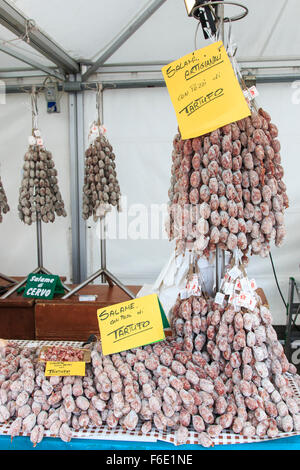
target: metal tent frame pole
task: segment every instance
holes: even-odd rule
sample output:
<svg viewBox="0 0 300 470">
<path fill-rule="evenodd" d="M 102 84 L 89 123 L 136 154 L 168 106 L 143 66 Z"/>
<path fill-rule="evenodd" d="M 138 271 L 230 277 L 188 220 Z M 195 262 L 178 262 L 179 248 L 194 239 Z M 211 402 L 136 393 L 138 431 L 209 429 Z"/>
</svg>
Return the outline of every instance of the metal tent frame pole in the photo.
<svg viewBox="0 0 300 470">
<path fill-rule="evenodd" d="M 37 220 L 36 225 L 37 250 L 37 256 L 38 264 L 37 268 L 32 271 L 32 274 L 39 274 L 37 273 L 46 274 L 51 274 L 49 275 L 53 274 L 43 266 L 43 259 L 42 236 L 42 231 L 41 220 Z M 21 281 L 15 285 L 10 289 L 3 295 L 0 298 L 1 299 L 5 299 L 9 297 L 13 294 L 27 282 L 27 276 Z M 66 285 L 62 283 L 63 286 L 65 290 L 70 291 L 70 288 L 66 286 Z"/>
</svg>

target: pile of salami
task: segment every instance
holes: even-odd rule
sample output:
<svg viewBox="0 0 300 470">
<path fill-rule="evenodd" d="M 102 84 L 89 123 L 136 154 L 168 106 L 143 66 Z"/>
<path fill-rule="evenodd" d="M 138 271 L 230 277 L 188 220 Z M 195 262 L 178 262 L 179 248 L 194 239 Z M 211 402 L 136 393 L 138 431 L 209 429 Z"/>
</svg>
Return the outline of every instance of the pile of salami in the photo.
<svg viewBox="0 0 300 470">
<path fill-rule="evenodd" d="M 101 218 L 115 205 L 119 211 L 120 197 L 120 187 L 117 178 L 115 158 L 112 147 L 108 140 L 103 133 L 100 133 L 89 146 L 85 153 L 85 173 L 83 191 L 83 218 L 87 219 L 92 215 L 95 221 Z"/>
<path fill-rule="evenodd" d="M 209 256 L 209 252 L 215 252 L 216 246 L 232 252 L 238 247 L 245 253 L 258 254 L 264 257 L 268 255 L 271 242 L 275 242 L 276 246 L 280 246 L 285 236 L 284 211 L 288 206 L 288 199 L 283 178 L 284 172 L 281 164 L 280 145 L 277 128 L 266 111 L 260 109 L 244 119 L 227 125 L 208 134 L 188 140 L 182 140 L 180 134 L 176 135 L 173 142 L 171 186 L 169 190 L 169 209 L 168 234 L 170 239 L 177 239 L 176 249 L 180 254 L 188 246 L 201 255 Z"/>
<path fill-rule="evenodd" d="M 2 222 L 3 218 L 3 214 L 6 214 L 10 209 L 7 200 L 6 194 L 4 190 L 2 182 L 0 177 L 0 223 Z"/>
<path fill-rule="evenodd" d="M 21 184 L 19 191 L 19 203 L 18 207 L 20 219 L 26 224 L 30 225 L 38 220 L 40 220 L 46 223 L 55 221 L 55 215 L 66 217 L 66 213 L 63 200 L 58 185 L 57 172 L 51 152 L 47 151 L 42 145 L 30 145 L 24 157 L 23 174 Z"/>
<path fill-rule="evenodd" d="M 69 346 L 57 346 L 53 345 L 48 347 L 47 347 L 41 352 L 40 356 L 40 360 L 47 361 L 84 361 L 84 353 L 81 349 L 73 348 Z"/>
<path fill-rule="evenodd" d="M 191 296 L 183 301 L 179 296 L 172 310 L 171 325 L 174 335 L 161 342 L 103 357 L 100 341 L 94 344 L 91 353 L 91 363 L 86 363 L 86 377 L 44 377 L 45 363 L 38 360 L 39 349 L 20 347 L 13 343 L 6 345 L 0 367 L 0 422 L 11 421 L 10 432 L 12 438 L 21 433 L 29 435 L 34 445 L 41 441 L 46 430 L 65 441 L 69 441 L 74 430 L 84 429 L 88 426 L 106 426 L 112 429 L 119 425 L 130 432 L 140 426 L 143 433 L 149 432 L 153 427 L 161 431 L 175 431 L 178 445 L 188 441 L 190 429 L 199 432 L 199 443 L 207 447 L 213 445 L 213 439 L 225 430 L 248 437 L 256 436 L 274 438 L 282 431 L 289 432 L 293 431 L 300 432 L 300 419 L 299 408 L 286 374 L 288 372 L 298 378 L 295 367 L 287 361 L 281 345 L 271 324 L 272 318 L 269 309 L 254 291 L 255 305 L 250 309 L 230 303 L 232 298 L 226 295 L 221 305 L 205 295 Z"/>
</svg>

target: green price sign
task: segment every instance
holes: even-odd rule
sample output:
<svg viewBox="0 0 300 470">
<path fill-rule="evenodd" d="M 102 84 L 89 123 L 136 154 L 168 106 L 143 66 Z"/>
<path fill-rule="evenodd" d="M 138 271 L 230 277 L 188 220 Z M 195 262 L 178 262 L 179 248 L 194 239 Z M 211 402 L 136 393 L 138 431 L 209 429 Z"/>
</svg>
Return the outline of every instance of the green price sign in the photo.
<svg viewBox="0 0 300 470">
<path fill-rule="evenodd" d="M 59 277 L 60 276 L 55 275 L 41 274 L 30 274 L 27 279 L 26 285 L 24 290 L 23 297 L 29 298 L 46 299 L 53 299 L 55 294 L 64 294 L 64 289 Z"/>
</svg>

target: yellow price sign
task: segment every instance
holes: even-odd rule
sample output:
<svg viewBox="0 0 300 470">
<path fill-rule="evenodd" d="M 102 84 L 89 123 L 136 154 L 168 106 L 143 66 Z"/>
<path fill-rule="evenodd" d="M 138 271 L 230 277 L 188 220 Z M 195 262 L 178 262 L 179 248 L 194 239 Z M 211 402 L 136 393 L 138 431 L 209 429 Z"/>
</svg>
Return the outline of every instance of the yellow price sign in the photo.
<svg viewBox="0 0 300 470">
<path fill-rule="evenodd" d="M 225 125 L 249 116 L 251 113 L 222 41 L 219 41 L 185 56 L 163 67 L 162 72 L 175 110 L 182 139 L 194 138 L 213 131 Z"/>
<path fill-rule="evenodd" d="M 68 361 L 70 362 L 62 361 L 47 361 L 45 369 L 45 376 L 85 376 L 85 362 L 79 361 Z"/>
<path fill-rule="evenodd" d="M 108 355 L 138 347 L 165 339 L 164 326 L 169 326 L 161 306 L 157 294 L 150 295 L 134 299 L 97 310 L 97 314 L 103 354 Z"/>
</svg>

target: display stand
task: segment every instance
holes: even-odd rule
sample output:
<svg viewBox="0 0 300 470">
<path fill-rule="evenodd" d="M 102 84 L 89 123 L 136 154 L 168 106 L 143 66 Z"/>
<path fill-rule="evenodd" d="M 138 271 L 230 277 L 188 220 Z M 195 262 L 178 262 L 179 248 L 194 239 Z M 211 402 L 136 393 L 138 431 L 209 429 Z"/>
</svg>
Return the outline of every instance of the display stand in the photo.
<svg viewBox="0 0 300 470">
<path fill-rule="evenodd" d="M 52 273 L 46 269 L 43 265 L 43 260 L 42 237 L 42 233 L 41 220 L 37 220 L 36 224 L 37 234 L 37 251 L 38 267 L 32 271 L 32 274 L 46 274 L 51 275 Z M 27 282 L 27 277 L 15 285 L 10 289 L 5 294 L 0 297 L 0 299 L 5 299 L 12 295 L 14 293 Z M 62 283 L 64 289 L 68 291 L 71 289 L 66 286 L 66 285 Z"/>
<path fill-rule="evenodd" d="M 96 279 L 100 277 L 102 283 L 107 282 L 110 287 L 117 286 L 127 294 L 131 298 L 137 297 L 119 280 L 107 269 L 106 264 L 106 233 L 104 220 L 105 216 L 100 217 L 100 243 L 101 265 L 100 269 L 93 274 L 87 279 L 72 290 L 63 296 L 62 299 L 67 299 L 82 289 L 82 288 L 91 283 Z M 103 122 L 103 87 L 101 83 L 98 83 L 97 86 L 96 96 L 97 124 L 100 134 L 100 127 Z"/>
<path fill-rule="evenodd" d="M 101 258 L 101 265 L 100 269 L 93 274 L 87 279 L 82 283 L 77 286 L 72 290 L 63 296 L 62 299 L 67 299 L 76 293 L 84 287 L 92 282 L 100 276 L 102 283 L 107 282 L 111 288 L 115 285 L 125 292 L 131 299 L 137 297 L 120 281 L 106 268 L 106 233 L 104 224 L 104 220 L 102 217 L 100 220 L 100 228 L 101 240 L 100 244 Z"/>
<path fill-rule="evenodd" d="M 0 278 L 12 284 L 15 284 L 17 281 L 16 280 L 5 275 L 1 273 L 0 274 Z"/>
</svg>

